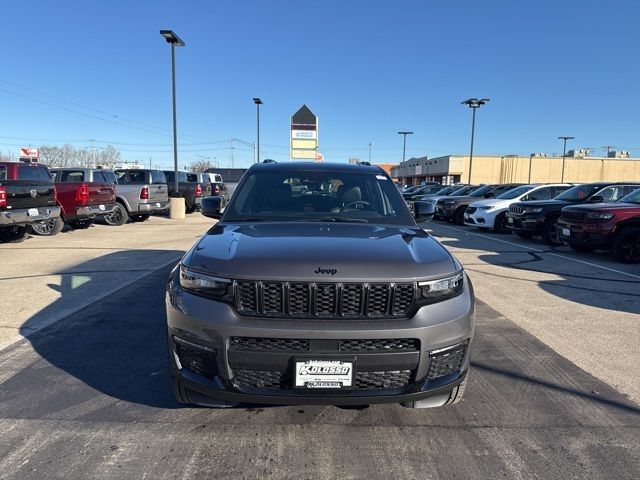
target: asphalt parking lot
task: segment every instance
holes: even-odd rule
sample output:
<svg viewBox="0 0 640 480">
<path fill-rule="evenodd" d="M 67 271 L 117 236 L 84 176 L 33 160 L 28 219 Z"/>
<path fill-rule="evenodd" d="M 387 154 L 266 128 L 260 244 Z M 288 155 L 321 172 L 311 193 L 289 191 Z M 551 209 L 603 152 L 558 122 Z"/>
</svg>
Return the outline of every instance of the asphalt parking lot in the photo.
<svg viewBox="0 0 640 480">
<path fill-rule="evenodd" d="M 164 283 L 170 268 L 212 221 L 193 215 L 183 224 L 160 218 L 115 229 L 98 224 L 86 232 L 68 232 L 53 238 L 32 238 L 19 245 L 0 245 L 3 270 L 0 279 L 4 298 L 18 298 L 18 308 L 5 301 L 0 316 L 4 346 L 0 351 L 0 478 L 324 478 L 637 478 L 640 466 L 640 365 L 637 339 L 640 332 L 640 273 L 636 267 L 620 265 L 604 255 L 577 255 L 565 249 L 550 250 L 540 243 L 434 222 L 427 226 L 461 260 L 473 280 L 479 302 L 476 338 L 467 395 L 460 405 L 434 410 L 410 410 L 394 404 L 366 408 L 246 406 L 222 410 L 182 407 L 174 402 L 168 387 L 164 316 Z"/>
</svg>

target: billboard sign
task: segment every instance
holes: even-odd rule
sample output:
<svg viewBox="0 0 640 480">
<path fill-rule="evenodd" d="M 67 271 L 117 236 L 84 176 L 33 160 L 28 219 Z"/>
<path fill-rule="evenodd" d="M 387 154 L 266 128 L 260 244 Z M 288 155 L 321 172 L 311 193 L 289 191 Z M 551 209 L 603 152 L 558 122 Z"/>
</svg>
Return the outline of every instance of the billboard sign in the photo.
<svg viewBox="0 0 640 480">
<path fill-rule="evenodd" d="M 37 148 L 25 147 L 20 147 L 20 155 L 19 153 L 20 158 L 31 159 L 39 159 L 39 152 Z"/>
<path fill-rule="evenodd" d="M 292 161 L 297 160 L 317 160 L 318 156 L 318 119 L 305 104 L 291 117 L 290 136 L 290 158 Z"/>
<path fill-rule="evenodd" d="M 291 137 L 293 140 L 300 139 L 305 139 L 316 140 L 317 138 L 317 131 L 313 130 L 292 130 L 291 133 Z"/>
</svg>

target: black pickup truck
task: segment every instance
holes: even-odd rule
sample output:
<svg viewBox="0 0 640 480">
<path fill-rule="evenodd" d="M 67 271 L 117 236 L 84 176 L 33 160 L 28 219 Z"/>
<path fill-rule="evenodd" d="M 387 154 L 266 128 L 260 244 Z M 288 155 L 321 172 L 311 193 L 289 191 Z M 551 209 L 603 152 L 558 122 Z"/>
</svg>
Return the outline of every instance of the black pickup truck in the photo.
<svg viewBox="0 0 640 480">
<path fill-rule="evenodd" d="M 47 167 L 43 165 L 18 162 L 0 162 L 0 241 L 7 242 L 20 242 L 26 238 L 30 225 L 60 216 L 60 207 L 56 205 L 55 189 L 53 179 Z"/>
<path fill-rule="evenodd" d="M 183 197 L 185 200 L 186 213 L 193 213 L 200 204 L 203 193 L 202 185 L 197 182 L 190 182 L 186 172 L 178 172 L 178 192 L 175 191 L 175 178 L 174 171 L 170 170 L 164 170 L 168 187 L 169 197 Z"/>
</svg>

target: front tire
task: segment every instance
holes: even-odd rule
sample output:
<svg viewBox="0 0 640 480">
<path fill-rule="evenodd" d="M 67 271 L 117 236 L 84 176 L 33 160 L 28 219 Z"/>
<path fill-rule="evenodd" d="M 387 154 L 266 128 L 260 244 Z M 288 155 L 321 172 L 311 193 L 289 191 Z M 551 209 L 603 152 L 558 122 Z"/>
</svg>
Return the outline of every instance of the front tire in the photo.
<svg viewBox="0 0 640 480">
<path fill-rule="evenodd" d="M 57 217 L 39 222 L 33 223 L 31 226 L 34 233 L 41 236 L 52 236 L 56 235 L 61 232 L 64 226 L 64 221 L 61 217 Z"/>
<path fill-rule="evenodd" d="M 542 237 L 547 244 L 553 246 L 562 246 L 563 244 L 559 237 L 558 227 L 557 226 L 559 217 L 554 217 L 547 220 L 544 225 Z"/>
<path fill-rule="evenodd" d="M 625 228 L 617 233 L 612 246 L 612 252 L 616 259 L 624 263 L 640 263 L 640 228 L 634 227 Z"/>
<path fill-rule="evenodd" d="M 126 224 L 129 219 L 129 215 L 127 210 L 125 206 L 121 203 L 117 203 L 115 209 L 110 213 L 103 216 L 104 219 L 107 224 L 113 226 L 120 226 Z"/>
<path fill-rule="evenodd" d="M 455 212 L 453 218 L 453 222 L 456 224 L 463 225 L 464 223 L 464 213 L 466 209 L 466 207 L 459 207 Z"/>
<path fill-rule="evenodd" d="M 186 214 L 191 214 L 195 212 L 196 210 L 196 206 L 195 204 L 191 206 L 186 206 L 185 211 Z"/>
<path fill-rule="evenodd" d="M 495 232 L 500 233 L 506 233 L 508 232 L 507 223 L 507 217 L 505 212 L 499 214 L 496 218 L 494 222 L 494 226 L 493 228 Z"/>
</svg>

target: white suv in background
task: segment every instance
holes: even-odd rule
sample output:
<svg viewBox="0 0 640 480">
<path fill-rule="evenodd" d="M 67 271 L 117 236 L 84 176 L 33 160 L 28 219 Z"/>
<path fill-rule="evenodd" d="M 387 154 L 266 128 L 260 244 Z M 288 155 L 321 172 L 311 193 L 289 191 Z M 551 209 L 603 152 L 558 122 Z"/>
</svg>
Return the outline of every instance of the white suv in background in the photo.
<svg viewBox="0 0 640 480">
<path fill-rule="evenodd" d="M 522 202 L 538 200 L 548 200 L 553 198 L 573 186 L 573 184 L 530 184 L 517 187 L 502 194 L 495 198 L 475 202 L 469 205 L 466 210 L 464 216 L 464 224 L 468 226 L 473 226 L 481 228 L 493 229 L 498 232 L 507 232 L 507 219 L 506 214 L 511 204 L 517 202 Z"/>
</svg>

